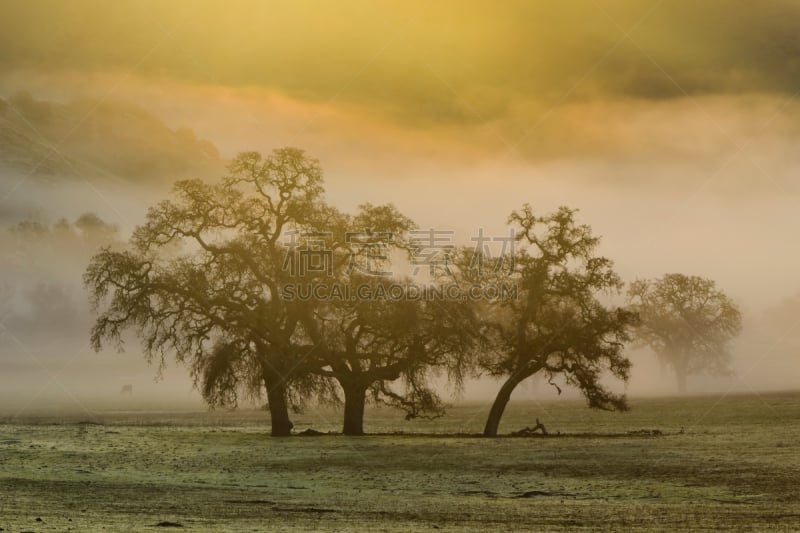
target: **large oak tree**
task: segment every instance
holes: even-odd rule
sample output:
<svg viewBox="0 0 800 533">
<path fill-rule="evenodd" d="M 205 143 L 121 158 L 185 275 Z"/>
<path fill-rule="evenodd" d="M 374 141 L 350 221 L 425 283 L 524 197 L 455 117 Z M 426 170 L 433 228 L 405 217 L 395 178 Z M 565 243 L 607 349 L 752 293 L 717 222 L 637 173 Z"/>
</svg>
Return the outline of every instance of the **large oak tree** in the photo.
<svg viewBox="0 0 800 533">
<path fill-rule="evenodd" d="M 308 397 L 338 402 L 337 382 L 344 396 L 344 434 L 362 434 L 366 397 L 404 409 L 409 417 L 440 414 L 442 402 L 427 382 L 432 372 L 447 372 L 456 384 L 461 382 L 470 352 L 469 308 L 451 301 L 425 302 L 405 294 L 413 284 L 387 271 L 396 256 L 410 253 L 406 233 L 416 225 L 392 206 L 363 205 L 354 217 L 323 204 L 319 164 L 296 149 L 280 149 L 263 159 L 258 153 L 243 153 L 234 160 L 228 177 L 215 186 L 197 180 L 178 182 L 173 197 L 150 209 L 145 223 L 135 230 L 128 250 L 104 249 L 93 258 L 84 276 L 99 314 L 91 335 L 96 350 L 108 339 L 121 346 L 123 330 L 133 328 L 140 337 L 147 357 L 161 364 L 170 353 L 188 366 L 203 396 L 212 405 L 235 406 L 242 392 L 256 398 L 266 391 L 273 435 L 290 435 L 289 407 L 299 407 Z M 314 292 L 321 288 L 348 290 L 356 298 L 351 298 Z M 403 294 L 390 293 L 390 287 L 399 288 Z"/>
<path fill-rule="evenodd" d="M 334 379 L 339 385 L 344 397 L 343 434 L 362 435 L 365 404 L 368 399 L 405 410 L 407 418 L 438 416 L 443 413 L 443 402 L 429 382 L 432 375 L 446 373 L 451 383 L 459 387 L 471 361 L 475 317 L 470 306 L 443 298 L 431 299 L 423 297 L 427 288 L 400 274 L 409 267 L 414 250 L 407 234 L 417 226 L 391 205 L 375 206 L 364 203 L 355 217 L 342 217 L 335 230 L 345 232 L 333 238 L 346 257 L 347 262 L 337 262 L 322 301 L 308 302 L 314 309 L 304 315 L 304 328 L 316 349 L 313 354 L 321 377 Z M 337 298 L 331 291 L 339 288 Z"/>
<path fill-rule="evenodd" d="M 362 435 L 365 401 L 369 399 L 407 411 L 406 418 L 433 417 L 443 413 L 443 405 L 437 392 L 429 383 L 433 375 L 445 374 L 457 388 L 471 367 L 475 318 L 470 308 L 458 301 L 421 299 L 416 285 L 404 280 L 366 278 L 359 276 L 350 280 L 350 292 L 362 291 L 364 298 L 336 302 L 326 307 L 319 318 L 316 332 L 324 346 L 319 352 L 321 376 L 335 378 L 344 393 L 344 418 L 343 433 L 351 435 Z"/>
<path fill-rule="evenodd" d="M 480 365 L 490 374 L 504 379 L 491 408 L 484 429 L 484 436 L 496 436 L 503 413 L 514 389 L 527 378 L 540 373 L 551 383 L 559 375 L 570 385 L 577 386 L 586 398 L 590 407 L 622 410 L 627 408 L 624 396 L 608 390 L 600 381 L 605 372 L 627 381 L 630 363 L 623 353 L 624 343 L 629 340 L 629 327 L 635 320 L 634 314 L 622 308 L 606 305 L 600 301 L 600 295 L 618 292 L 623 285 L 610 260 L 595 254 L 600 239 L 593 235 L 589 226 L 575 223 L 574 210 L 563 207 L 551 214 L 538 217 L 528 204 L 511 214 L 509 222 L 515 230 L 517 248 L 512 256 L 488 256 L 483 250 L 465 251 L 459 261 L 458 276 L 466 283 L 514 283 L 517 287 L 516 297 L 482 301 L 479 306 L 484 324 L 482 333 L 491 348 L 481 358 Z"/>
<path fill-rule="evenodd" d="M 162 362 L 171 353 L 191 368 L 208 400 L 220 402 L 231 399 L 231 386 L 245 378 L 264 386 L 268 400 L 273 436 L 290 435 L 289 402 L 316 390 L 308 353 L 315 347 L 303 342 L 302 321 L 303 309 L 279 297 L 282 285 L 298 281 L 286 264 L 298 253 L 297 242 L 286 244 L 286 232 L 296 236 L 323 231 L 333 211 L 322 202 L 322 173 L 318 162 L 297 149 L 283 147 L 264 157 L 254 152 L 241 153 L 230 166 L 230 175 L 215 185 L 194 179 L 176 183 L 173 196 L 148 210 L 145 223 L 134 230 L 128 250 L 118 251 L 106 248 L 93 257 L 83 277 L 99 315 L 90 335 L 96 350 L 107 340 L 122 345 L 122 333 L 132 327 L 141 339 L 146 357 Z M 312 282 L 319 272 L 303 272 L 306 282 Z"/>
</svg>

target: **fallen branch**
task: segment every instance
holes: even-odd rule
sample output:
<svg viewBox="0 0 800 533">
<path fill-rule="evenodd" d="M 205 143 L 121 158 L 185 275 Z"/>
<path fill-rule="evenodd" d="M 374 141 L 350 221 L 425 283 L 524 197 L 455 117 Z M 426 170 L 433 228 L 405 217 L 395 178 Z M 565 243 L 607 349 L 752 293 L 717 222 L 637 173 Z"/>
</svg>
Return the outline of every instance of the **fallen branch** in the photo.
<svg viewBox="0 0 800 533">
<path fill-rule="evenodd" d="M 527 427 L 515 432 L 511 432 L 511 436 L 528 436 L 541 435 L 545 436 L 549 434 L 544 426 L 537 417 L 536 421 L 536 425 L 533 427 Z M 537 433 L 540 431 L 542 433 Z"/>
</svg>

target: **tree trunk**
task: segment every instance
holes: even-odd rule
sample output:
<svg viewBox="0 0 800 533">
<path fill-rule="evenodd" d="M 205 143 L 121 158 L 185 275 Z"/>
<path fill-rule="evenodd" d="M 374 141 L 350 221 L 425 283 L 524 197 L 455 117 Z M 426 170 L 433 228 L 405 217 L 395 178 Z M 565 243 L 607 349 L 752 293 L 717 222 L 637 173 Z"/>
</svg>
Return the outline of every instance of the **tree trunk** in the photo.
<svg viewBox="0 0 800 533">
<path fill-rule="evenodd" d="M 678 392 L 681 394 L 685 394 L 687 390 L 687 374 L 685 370 L 679 369 L 675 370 Z"/>
<path fill-rule="evenodd" d="M 499 424 L 506 406 L 512 393 L 518 384 L 524 380 L 526 376 L 516 374 L 512 374 L 503 384 L 498 392 L 489 414 L 483 433 L 484 437 L 496 437 L 498 432 Z"/>
<path fill-rule="evenodd" d="M 672 362 L 672 367 L 675 373 L 677 388 L 679 394 L 685 394 L 687 390 L 687 378 L 689 374 L 690 362 L 690 351 L 685 348 L 673 350 Z"/>
<path fill-rule="evenodd" d="M 265 372 L 264 381 L 267 392 L 268 404 L 271 420 L 271 435 L 275 437 L 282 436 L 290 436 L 293 425 L 289 418 L 287 398 L 287 389 L 285 379 L 276 372 L 269 370 Z"/>
<path fill-rule="evenodd" d="M 343 435 L 363 435 L 363 422 L 366 398 L 366 391 L 367 387 L 359 383 L 342 383 L 345 397 L 344 412 Z"/>
</svg>

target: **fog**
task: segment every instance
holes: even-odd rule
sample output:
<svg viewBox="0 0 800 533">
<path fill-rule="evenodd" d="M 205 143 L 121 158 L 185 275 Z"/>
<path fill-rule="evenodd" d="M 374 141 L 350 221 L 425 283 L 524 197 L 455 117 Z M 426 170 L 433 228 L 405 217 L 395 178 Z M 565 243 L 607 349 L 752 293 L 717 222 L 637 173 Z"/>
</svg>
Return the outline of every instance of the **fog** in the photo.
<svg viewBox="0 0 800 533">
<path fill-rule="evenodd" d="M 579 4 L 530 10 L 519 4 L 483 27 L 486 6 L 477 2 L 459 12 L 459 31 L 435 33 L 445 10 L 420 13 L 389 4 L 370 8 L 352 2 L 332 21 L 320 7 L 286 8 L 270 24 L 296 25 L 306 16 L 317 31 L 309 39 L 238 32 L 214 49 L 200 31 L 219 7 L 200 10 L 182 26 L 175 21 L 188 7 L 144 7 L 127 20 L 95 3 L 85 31 L 106 35 L 108 46 L 94 46 L 69 30 L 80 26 L 68 8 L 61 31 L 48 41 L 27 31 L 53 14 L 11 2 L 6 7 L 21 21 L 16 30 L 1 33 L 6 45 L 0 57 L 0 238 L 3 252 L 0 267 L 0 404 L 4 413 L 183 407 L 203 408 L 186 370 L 169 361 L 163 371 L 145 361 L 135 337 L 127 340 L 124 352 L 91 350 L 88 340 L 92 319 L 81 277 L 90 257 L 102 245 L 120 245 L 177 178 L 198 177 L 211 180 L 224 174 L 225 162 L 239 152 L 297 145 L 320 160 L 326 176 L 327 199 L 336 206 L 350 211 L 363 202 L 392 202 L 424 228 L 451 229 L 464 244 L 482 227 L 488 234 L 503 235 L 508 213 L 528 201 L 540 214 L 564 205 L 580 209 L 579 218 L 603 238 L 601 247 L 626 282 L 678 272 L 711 278 L 743 309 L 744 329 L 734 345 L 731 376 L 690 376 L 689 393 L 746 393 L 797 388 L 800 375 L 800 280 L 796 228 L 800 226 L 799 139 L 800 104 L 794 97 L 798 55 L 787 35 L 795 35 L 796 5 L 782 1 L 744 24 L 745 3 L 674 3 L 650 13 L 633 2 L 601 2 L 606 11 L 575 18 Z M 646 348 L 629 351 L 635 367 L 626 389 L 631 396 L 674 394 L 674 378 Z M 460 401 L 489 401 L 499 384 L 484 378 L 468 382 Z M 516 390 L 514 398 L 556 399 L 559 394 L 545 382 L 532 380 Z M 246 18 L 241 4 L 209 31 L 217 37 Z M 353 32 L 364 46 L 344 46 L 318 57 L 343 32 Z M 371 9 L 381 11 L 395 38 L 367 22 Z M 537 32 L 514 21 L 514 13 L 545 29 L 548 15 L 554 31 Z M 56 53 L 59 43 L 80 43 L 68 57 Z M 124 384 L 133 384 L 134 395 L 119 394 Z M 141 29 L 147 27 L 155 43 L 151 49 Z"/>
</svg>

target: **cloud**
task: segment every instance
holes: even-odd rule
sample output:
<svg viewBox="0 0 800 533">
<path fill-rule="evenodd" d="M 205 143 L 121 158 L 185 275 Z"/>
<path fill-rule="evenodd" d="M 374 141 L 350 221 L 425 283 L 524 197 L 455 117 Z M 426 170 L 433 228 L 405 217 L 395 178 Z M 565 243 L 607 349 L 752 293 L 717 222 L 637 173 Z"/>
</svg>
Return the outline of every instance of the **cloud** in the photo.
<svg viewBox="0 0 800 533">
<path fill-rule="evenodd" d="M 505 2 L 501 9 L 493 2 L 439 2 L 431 4 L 350 1 L 330 3 L 304 1 L 288 3 L 239 2 L 151 2 L 119 3 L 87 0 L 43 5 L 18 1 L 4 2 L 0 26 L 0 65 L 5 69 L 54 69 L 83 71 L 134 70 L 142 75 L 235 87 L 254 86 L 276 89 L 294 97 L 315 101 L 339 100 L 358 104 L 405 121 L 417 123 L 471 123 L 494 119 L 508 112 L 507 102 L 530 100 L 553 103 L 571 89 L 573 99 L 626 98 L 660 99 L 705 94 L 760 92 L 793 93 L 800 68 L 800 49 L 796 37 L 800 29 L 800 7 L 796 2 L 774 1 L 755 10 L 747 0 L 696 2 L 681 0 L 662 2 L 636 0 Z"/>
<path fill-rule="evenodd" d="M 0 72 L 4 72 L 6 95 L 28 84 L 39 97 L 67 100 L 84 93 L 96 100 L 140 93 L 129 99 L 176 126 L 187 124 L 234 152 L 233 140 L 242 145 L 267 138 L 278 144 L 319 144 L 324 152 L 334 143 L 381 150 L 457 157 L 519 157 L 534 162 L 567 158 L 627 160 L 725 157 L 739 133 L 767 121 L 753 109 L 775 108 L 796 93 L 800 70 L 800 3 L 778 0 L 755 9 L 745 0 L 645 2 L 636 0 L 505 2 L 501 9 L 494 2 L 441 2 L 422 4 L 365 1 L 268 3 L 249 1 L 221 3 L 196 1 L 111 3 L 93 0 L 43 5 L 12 0 L 0 6 Z M 134 109 L 105 104 L 91 114 L 104 124 L 94 129 L 95 138 L 71 150 L 110 171 L 162 176 L 189 173 L 176 161 L 203 158 L 205 149 L 186 132 L 171 132 Z M 215 116 L 218 124 L 232 122 L 221 115 L 238 104 L 245 103 L 268 131 L 252 131 L 246 122 L 215 130 L 204 116 Z M 792 104 L 781 112 L 782 139 L 795 142 L 798 107 Z M 206 100 L 183 117 L 164 103 L 187 109 L 181 98 L 196 99 L 200 93 Z M 112 149 L 95 151 L 108 137 Z"/>
</svg>

